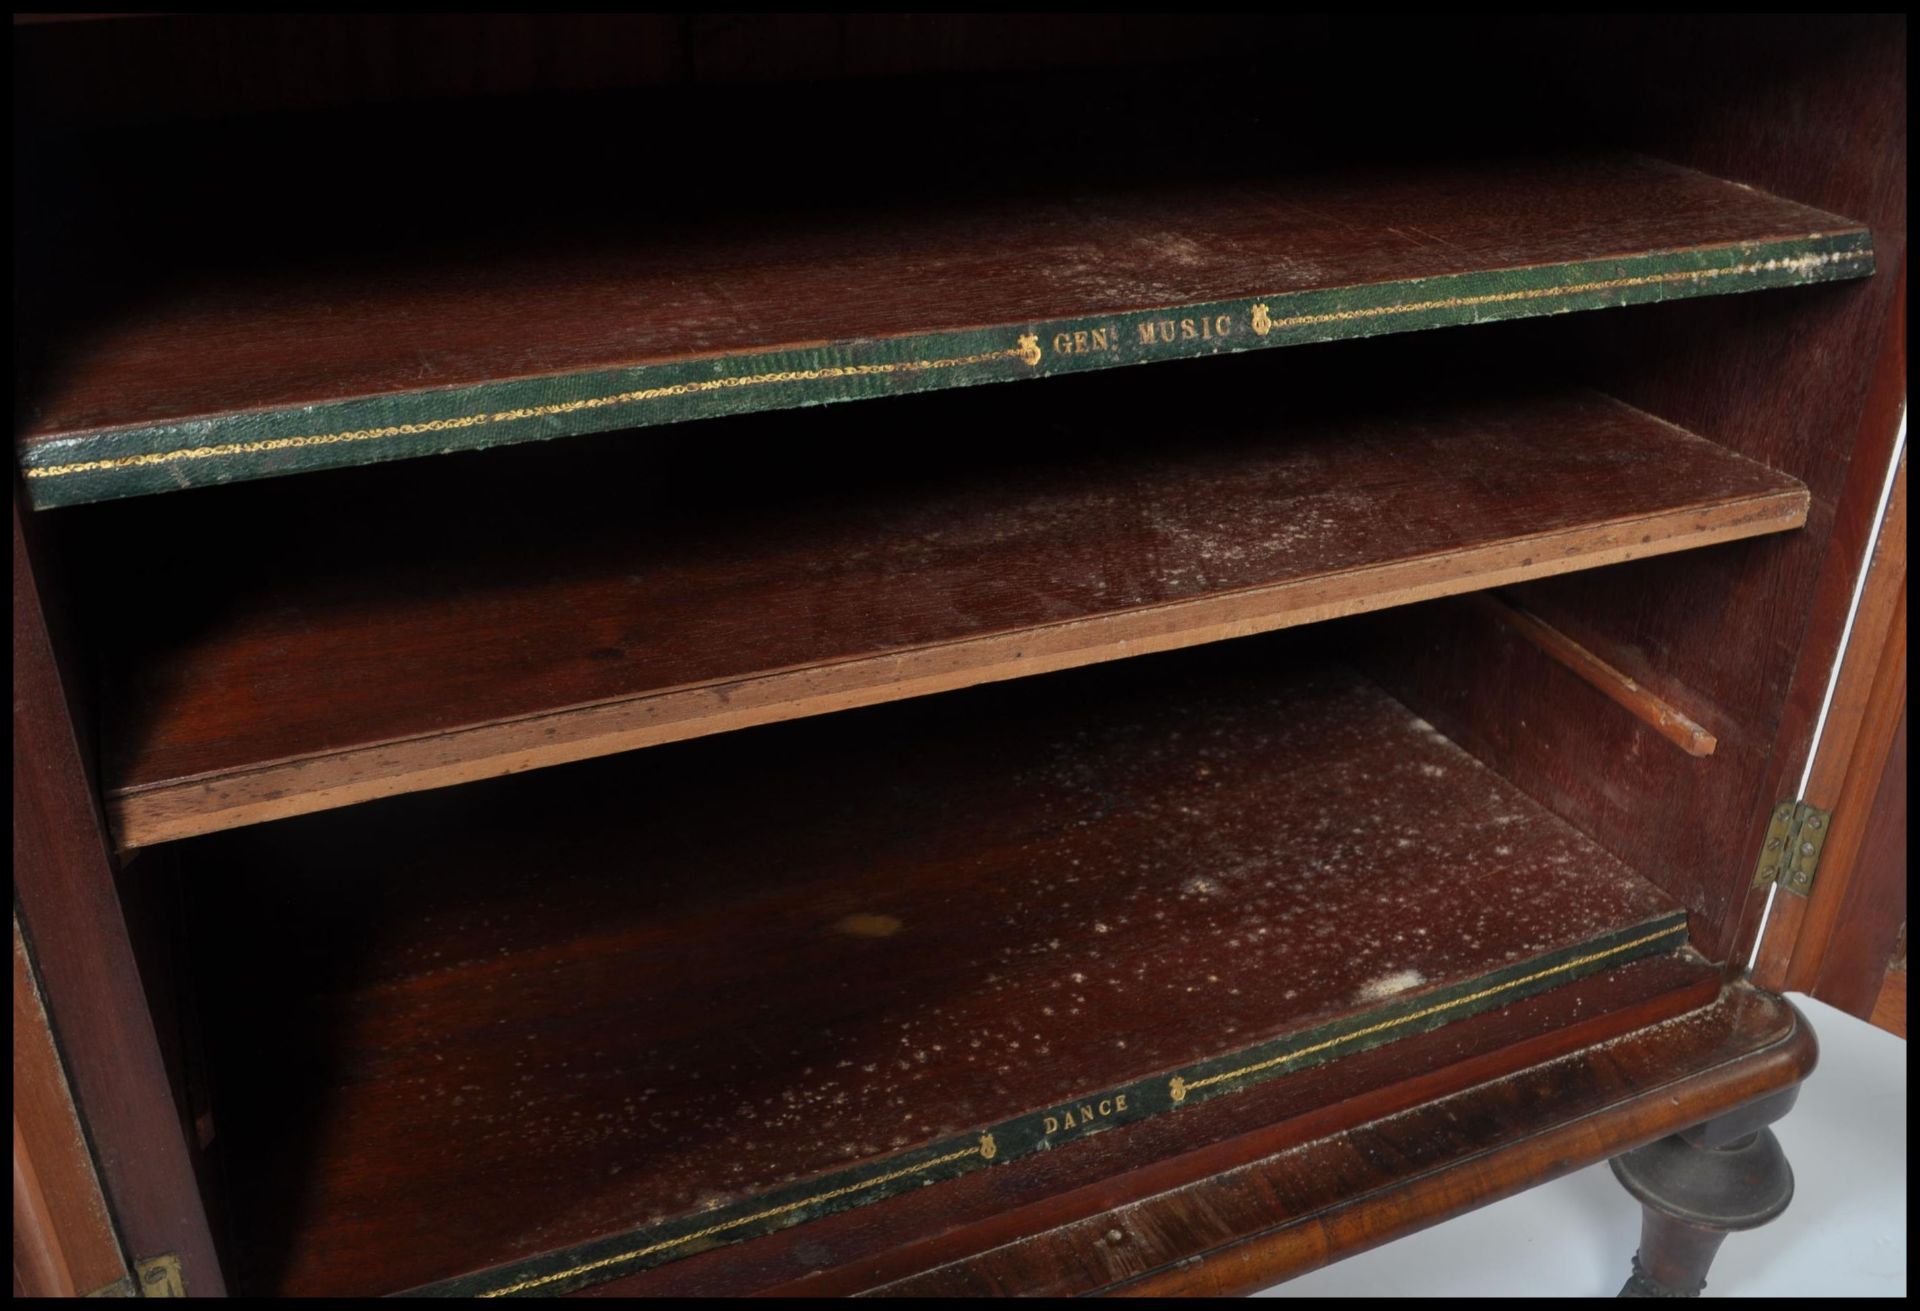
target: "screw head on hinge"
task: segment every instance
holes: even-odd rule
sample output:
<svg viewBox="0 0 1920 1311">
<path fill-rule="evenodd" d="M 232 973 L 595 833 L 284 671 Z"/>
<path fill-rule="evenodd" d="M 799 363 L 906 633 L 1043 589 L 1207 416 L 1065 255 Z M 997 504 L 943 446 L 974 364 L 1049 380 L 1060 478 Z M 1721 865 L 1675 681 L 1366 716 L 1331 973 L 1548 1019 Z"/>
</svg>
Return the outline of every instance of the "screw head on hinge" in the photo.
<svg viewBox="0 0 1920 1311">
<path fill-rule="evenodd" d="M 179 1258 L 171 1253 L 136 1262 L 135 1267 L 138 1278 L 137 1291 L 140 1297 L 186 1297 Z"/>
<path fill-rule="evenodd" d="M 1793 830 L 1789 839 L 1793 854 L 1783 872 L 1782 881 L 1789 891 L 1802 895 L 1807 895 L 1816 876 L 1820 855 L 1828 830 L 1830 814 L 1803 801 L 1796 806 Z"/>
</svg>

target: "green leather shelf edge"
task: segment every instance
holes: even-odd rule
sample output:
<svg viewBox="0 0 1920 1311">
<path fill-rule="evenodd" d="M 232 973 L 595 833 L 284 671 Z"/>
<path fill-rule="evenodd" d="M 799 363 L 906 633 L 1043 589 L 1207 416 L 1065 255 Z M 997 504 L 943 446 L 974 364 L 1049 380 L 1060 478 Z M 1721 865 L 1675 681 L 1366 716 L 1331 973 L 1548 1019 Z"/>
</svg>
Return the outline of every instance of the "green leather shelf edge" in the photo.
<svg viewBox="0 0 1920 1311">
<path fill-rule="evenodd" d="M 550 1296 L 570 1292 L 1044 1151 L 1061 1149 L 1080 1137 L 1127 1123 L 1173 1112 L 1274 1078 L 1434 1029 L 1638 959 L 1679 949 L 1687 943 L 1686 913 L 1679 911 L 1435 990 L 1113 1088 L 1090 1092 L 1054 1108 L 1037 1111 L 969 1133 L 621 1234 L 411 1290 L 411 1296 Z"/>
<path fill-rule="evenodd" d="M 309 406 L 232 413 L 182 422 L 95 430 L 35 441 L 20 454 L 30 502 L 44 508 L 602 431 L 1247 350 L 1857 278 L 1874 272 L 1871 234 L 1854 231 L 1764 242 L 1658 251 L 1626 257 L 1522 267 L 1096 315 L 739 354 L 367 397 Z"/>
</svg>

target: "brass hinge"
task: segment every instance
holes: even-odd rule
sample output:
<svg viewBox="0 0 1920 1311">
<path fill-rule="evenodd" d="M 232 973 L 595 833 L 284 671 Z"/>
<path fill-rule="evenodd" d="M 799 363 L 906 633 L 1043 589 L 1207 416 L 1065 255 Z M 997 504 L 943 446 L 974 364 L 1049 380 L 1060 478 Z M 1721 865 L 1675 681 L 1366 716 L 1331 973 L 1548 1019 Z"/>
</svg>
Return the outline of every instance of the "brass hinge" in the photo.
<svg viewBox="0 0 1920 1311">
<path fill-rule="evenodd" d="M 1753 887 L 1775 882 L 1783 890 L 1805 897 L 1809 895 L 1831 822 L 1831 812 L 1804 802 L 1782 801 L 1774 810 L 1753 881 Z"/>
<path fill-rule="evenodd" d="M 179 1258 L 171 1253 L 135 1262 L 137 1285 L 141 1297 L 186 1297 Z"/>
</svg>

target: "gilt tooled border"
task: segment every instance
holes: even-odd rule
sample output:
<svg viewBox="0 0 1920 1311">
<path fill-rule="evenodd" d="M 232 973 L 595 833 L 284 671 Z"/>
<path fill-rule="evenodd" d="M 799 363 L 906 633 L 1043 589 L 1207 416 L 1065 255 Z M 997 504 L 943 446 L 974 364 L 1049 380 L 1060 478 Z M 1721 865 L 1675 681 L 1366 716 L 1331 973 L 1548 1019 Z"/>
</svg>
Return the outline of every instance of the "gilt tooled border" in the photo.
<svg viewBox="0 0 1920 1311">
<path fill-rule="evenodd" d="M 229 481 L 750 411 L 841 401 L 894 391 L 966 385 L 1281 345 L 1865 276 L 1874 267 L 1869 233 L 1851 232 L 1719 248 L 1670 250 L 1610 259 L 1477 272 L 1091 316 L 1037 324 L 744 353 L 703 360 L 487 383 L 39 439 L 22 447 L 22 470 L 34 505 L 43 508 Z"/>
<path fill-rule="evenodd" d="M 1514 964 L 1399 1004 L 1387 1005 L 1118 1087 L 1078 1098 L 980 1130 L 630 1232 L 411 1290 L 415 1296 L 484 1296 L 549 1295 L 568 1292 L 874 1202 L 996 1164 L 1012 1161 L 1106 1128 L 1171 1112 L 1293 1072 L 1433 1029 L 1534 995 L 1586 975 L 1685 945 L 1685 913 L 1676 913 Z M 1092 1120 L 1067 1132 L 1060 1121 L 1083 1107 L 1100 1108 Z"/>
</svg>

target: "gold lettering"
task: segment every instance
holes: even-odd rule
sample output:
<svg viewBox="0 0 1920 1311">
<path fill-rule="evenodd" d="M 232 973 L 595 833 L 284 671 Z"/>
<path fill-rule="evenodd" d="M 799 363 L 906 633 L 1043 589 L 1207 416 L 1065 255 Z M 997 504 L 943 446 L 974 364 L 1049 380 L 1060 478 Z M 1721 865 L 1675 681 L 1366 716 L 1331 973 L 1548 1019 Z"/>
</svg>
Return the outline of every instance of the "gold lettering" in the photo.
<svg viewBox="0 0 1920 1311">
<path fill-rule="evenodd" d="M 1192 319 L 1181 319 L 1180 323 L 1181 335 L 1183 339 L 1195 339 L 1199 334 Z"/>
<path fill-rule="evenodd" d="M 1055 333 L 1052 341 L 1053 348 L 1056 354 L 1071 353 L 1072 348 L 1069 334 L 1065 332 Z"/>
<path fill-rule="evenodd" d="M 1223 314 L 1217 317 L 1214 324 L 1215 334 L 1223 337 L 1230 334 L 1231 326 L 1231 315 Z"/>
<path fill-rule="evenodd" d="M 1128 1103 L 1125 1093 L 1110 1097 L 1064 1109 L 1057 1116 L 1051 1114 L 1043 1116 L 1044 1133 L 1051 1134 L 1062 1131 L 1089 1127 L 1098 1119 L 1110 1118 L 1127 1111 Z"/>
<path fill-rule="evenodd" d="M 1169 344 L 1176 340 L 1177 331 L 1175 322 L 1169 319 L 1160 321 L 1158 327 L 1159 336 L 1161 341 Z"/>
<path fill-rule="evenodd" d="M 1109 330 L 1105 328 L 1097 328 L 1090 331 L 1091 348 L 1096 350 L 1105 351 L 1110 349 Z"/>
<path fill-rule="evenodd" d="M 1073 333 L 1074 349 L 1076 353 L 1085 353 L 1088 349 L 1088 333 L 1084 330 L 1078 330 Z"/>
<path fill-rule="evenodd" d="M 1151 323 L 1143 323 L 1136 326 L 1142 345 L 1152 345 L 1155 340 L 1155 326 Z"/>
</svg>

